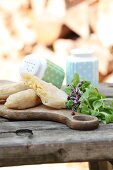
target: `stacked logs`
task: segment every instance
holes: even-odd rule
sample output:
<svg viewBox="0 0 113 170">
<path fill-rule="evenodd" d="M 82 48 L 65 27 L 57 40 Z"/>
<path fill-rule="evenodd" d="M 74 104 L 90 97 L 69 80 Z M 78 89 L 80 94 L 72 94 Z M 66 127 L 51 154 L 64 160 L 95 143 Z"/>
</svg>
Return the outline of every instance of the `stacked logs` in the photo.
<svg viewBox="0 0 113 170">
<path fill-rule="evenodd" d="M 70 50 L 77 47 L 93 47 L 95 50 L 95 54 L 99 60 L 99 73 L 101 82 L 105 81 L 109 82 L 113 82 L 113 25 L 112 21 L 113 15 L 112 8 L 113 4 L 112 0 L 86 0 L 88 1 L 80 0 L 38 0 L 21 0 L 17 1 L 13 0 L 5 0 L 0 2 L 0 28 L 1 32 L 0 37 L 0 59 L 5 60 L 16 61 L 21 60 L 24 56 L 33 52 L 50 57 L 56 58 L 61 57 L 65 57 L 69 56 Z"/>
</svg>

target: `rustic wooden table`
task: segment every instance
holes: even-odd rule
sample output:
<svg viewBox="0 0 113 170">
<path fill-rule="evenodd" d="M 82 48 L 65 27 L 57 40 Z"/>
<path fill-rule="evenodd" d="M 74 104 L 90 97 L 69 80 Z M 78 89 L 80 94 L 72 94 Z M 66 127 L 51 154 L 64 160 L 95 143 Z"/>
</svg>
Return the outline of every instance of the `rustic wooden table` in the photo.
<svg viewBox="0 0 113 170">
<path fill-rule="evenodd" d="M 92 170 L 100 170 L 108 169 L 110 170 L 112 166 L 106 161 L 113 161 L 113 124 L 103 125 L 105 124 L 100 124 L 99 128 L 95 130 L 91 131 L 81 131 L 73 130 L 63 124 L 49 121 L 9 121 L 3 118 L 0 118 L 0 166 L 6 166 L 23 165 L 51 163 L 75 162 L 82 162 L 89 161 L 89 168 Z M 113 84 L 104 84 L 100 85 L 100 89 L 105 95 L 109 96 L 113 96 Z"/>
</svg>

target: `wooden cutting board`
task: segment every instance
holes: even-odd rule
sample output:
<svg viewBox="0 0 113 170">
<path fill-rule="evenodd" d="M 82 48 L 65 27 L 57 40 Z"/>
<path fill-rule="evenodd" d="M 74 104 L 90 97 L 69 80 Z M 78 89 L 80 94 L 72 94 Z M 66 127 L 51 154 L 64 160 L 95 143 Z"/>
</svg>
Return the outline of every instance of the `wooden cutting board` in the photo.
<svg viewBox="0 0 113 170">
<path fill-rule="evenodd" d="M 4 117 L 4 118 L 16 120 L 45 120 L 54 121 L 66 124 L 68 126 L 73 129 L 84 130 L 90 130 L 95 129 L 99 126 L 99 122 L 97 118 L 93 116 L 78 114 L 80 113 L 75 113 L 75 114 L 73 117 L 71 114 L 71 110 L 65 109 L 59 110 L 50 108 L 43 105 L 42 105 L 32 108 L 21 110 L 8 109 L 2 104 L 0 104 L 0 116 Z M 12 83 L 14 83 L 6 80 L 5 80 L 0 80 L 0 85 Z"/>
<path fill-rule="evenodd" d="M 99 126 L 99 122 L 97 118 L 92 116 L 79 114 L 77 113 L 76 112 L 74 116 L 71 115 L 71 110 L 64 109 L 60 110 L 57 110 L 49 108 L 43 105 L 38 106 L 36 107 L 23 110 L 19 110 L 7 109 L 4 105 L 0 105 L 0 116 L 4 117 L 8 119 L 19 120 L 47 120 L 54 121 L 66 124 L 68 126 L 73 129 L 82 130 L 90 130 L 95 129 Z"/>
</svg>

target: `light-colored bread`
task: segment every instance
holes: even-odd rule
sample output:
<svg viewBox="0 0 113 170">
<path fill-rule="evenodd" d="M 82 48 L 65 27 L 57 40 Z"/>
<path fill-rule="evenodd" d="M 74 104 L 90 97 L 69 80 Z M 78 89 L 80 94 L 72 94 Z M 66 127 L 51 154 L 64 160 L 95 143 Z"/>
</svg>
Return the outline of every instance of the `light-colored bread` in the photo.
<svg viewBox="0 0 113 170">
<path fill-rule="evenodd" d="M 14 83 L 3 85 L 0 86 L 0 100 L 6 100 L 10 95 L 20 91 L 22 91 L 30 88 L 28 86 L 23 83 L 25 82 L 16 82 L 18 83 Z"/>
<path fill-rule="evenodd" d="M 22 77 L 26 84 L 27 85 L 31 88 L 32 88 L 36 91 L 37 95 L 41 98 L 42 103 L 47 106 L 58 109 L 64 108 L 66 107 L 65 103 L 67 99 L 67 97 L 68 97 L 66 93 L 60 89 L 59 89 L 55 86 L 50 83 L 48 83 L 38 78 L 38 77 L 27 74 L 24 74 L 23 77 Z"/>
<path fill-rule="evenodd" d="M 21 91 L 11 95 L 7 98 L 5 105 L 7 108 L 14 109 L 25 109 L 37 106 L 40 104 L 41 104 L 41 100 L 40 99 L 37 95 L 35 91 L 33 89 L 29 89 L 27 90 Z"/>
</svg>

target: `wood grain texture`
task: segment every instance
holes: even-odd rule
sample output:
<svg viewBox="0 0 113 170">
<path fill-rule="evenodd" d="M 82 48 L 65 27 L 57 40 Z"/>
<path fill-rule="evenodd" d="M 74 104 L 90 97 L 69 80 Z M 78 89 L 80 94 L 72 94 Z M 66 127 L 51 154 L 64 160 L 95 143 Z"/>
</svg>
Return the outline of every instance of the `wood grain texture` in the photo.
<svg viewBox="0 0 113 170">
<path fill-rule="evenodd" d="M 64 162 L 74 162 L 83 161 L 106 160 L 113 160 L 113 123 L 107 125 L 101 124 L 98 129 L 91 131 L 82 131 L 74 130 L 69 128 L 63 124 L 50 121 L 36 121 L 38 120 L 32 121 L 16 121 L 12 120 L 10 121 L 2 118 L 0 121 L 0 166 L 7 166 L 31 164 L 38 164 Z M 109 89 L 112 90 L 112 88 Z"/>
<path fill-rule="evenodd" d="M 66 126 L 62 124 L 54 122 L 46 121 L 25 121 L 27 122 L 21 121 L 13 122 L 4 122 L 0 124 L 0 161 L 0 166 L 9 165 L 35 164 L 55 162 L 69 162 L 99 160 L 106 160 L 113 159 L 113 124 L 105 125 L 101 124 L 97 130 L 91 131 L 79 131 L 70 129 Z M 33 135 L 24 132 L 25 129 L 32 130 Z M 17 130 L 21 130 L 20 134 L 17 133 Z"/>
<path fill-rule="evenodd" d="M 104 84 L 100 84 L 99 87 L 99 91 L 103 94 L 108 97 L 113 97 L 113 83 L 102 83 Z"/>
<path fill-rule="evenodd" d="M 90 162 L 89 165 L 89 170 L 113 170 L 113 168 L 111 164 L 109 163 L 111 162 L 105 161 L 100 161 L 96 162 L 98 161 L 92 161 L 94 162 Z"/>
<path fill-rule="evenodd" d="M 93 116 L 80 114 L 76 112 L 74 116 L 71 115 L 71 110 L 64 109 L 60 110 L 50 108 L 43 105 L 42 105 L 32 108 L 21 110 L 7 109 L 6 106 L 2 105 L 0 105 L 0 116 L 10 119 L 17 120 L 47 120 L 54 121 L 66 124 L 68 126 L 73 129 L 80 130 L 90 130 L 98 128 L 99 124 L 99 122 L 97 118 Z"/>
</svg>

